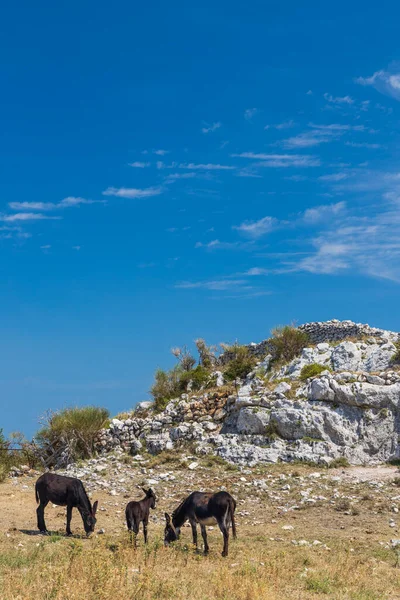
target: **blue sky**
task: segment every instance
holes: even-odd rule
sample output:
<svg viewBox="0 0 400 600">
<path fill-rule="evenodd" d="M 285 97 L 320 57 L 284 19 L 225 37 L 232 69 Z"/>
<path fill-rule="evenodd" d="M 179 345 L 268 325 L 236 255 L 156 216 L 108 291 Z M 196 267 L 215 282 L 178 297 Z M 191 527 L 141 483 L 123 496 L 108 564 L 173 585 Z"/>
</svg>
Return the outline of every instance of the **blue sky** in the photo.
<svg viewBox="0 0 400 600">
<path fill-rule="evenodd" d="M 188 344 L 201 335 L 211 343 L 262 340 L 276 324 L 340 318 L 400 330 L 400 149 L 400 50 L 398 42 L 399 6 L 394 2 L 381 2 L 379 11 L 363 3 L 279 2 L 177 2 L 167 3 L 104 2 L 32 3 L 25 0 L 4 7 L 0 27 L 0 226 L 1 278 L 0 394 L 2 425 L 7 432 L 19 429 L 31 436 L 46 409 L 93 403 L 107 406 L 113 414 L 146 398 L 156 366 L 172 367 L 171 346 Z"/>
</svg>

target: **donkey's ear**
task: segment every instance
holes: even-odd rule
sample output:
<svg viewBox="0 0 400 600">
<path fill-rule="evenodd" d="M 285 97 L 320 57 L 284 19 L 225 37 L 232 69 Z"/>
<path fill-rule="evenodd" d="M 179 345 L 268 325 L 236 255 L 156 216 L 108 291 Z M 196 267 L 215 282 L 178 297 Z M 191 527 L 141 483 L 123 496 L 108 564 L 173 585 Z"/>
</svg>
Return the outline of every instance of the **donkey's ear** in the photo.
<svg viewBox="0 0 400 600">
<path fill-rule="evenodd" d="M 169 514 L 167 513 L 165 513 L 165 517 L 167 525 L 169 525 L 171 522 L 171 518 Z"/>
<path fill-rule="evenodd" d="M 98 501 L 95 501 L 92 508 L 92 515 L 95 516 L 98 506 Z"/>
<path fill-rule="evenodd" d="M 144 492 L 147 497 L 148 495 L 148 490 L 146 490 L 146 489 L 142 487 L 142 491 Z"/>
</svg>

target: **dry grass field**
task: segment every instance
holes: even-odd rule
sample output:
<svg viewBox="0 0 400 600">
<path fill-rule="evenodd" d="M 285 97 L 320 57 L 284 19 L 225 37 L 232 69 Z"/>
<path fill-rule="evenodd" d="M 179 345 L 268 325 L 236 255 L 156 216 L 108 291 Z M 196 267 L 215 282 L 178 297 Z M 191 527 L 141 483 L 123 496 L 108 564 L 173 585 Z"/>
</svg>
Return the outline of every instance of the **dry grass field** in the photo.
<svg viewBox="0 0 400 600">
<path fill-rule="evenodd" d="M 140 536 L 137 550 L 132 545 L 125 530 L 124 509 L 127 500 L 141 496 L 138 486 L 144 478 L 142 469 L 127 464 L 126 471 L 132 482 L 128 494 L 112 496 L 105 490 L 93 494 L 100 502 L 96 533 L 89 539 L 84 538 L 79 514 L 74 510 L 72 525 L 74 537 L 64 538 L 65 509 L 49 505 L 46 510 L 47 527 L 53 532 L 48 538 L 37 534 L 34 492 L 35 474 L 0 483 L 0 600 L 146 600 L 155 599 L 196 600 L 306 600 L 325 598 L 340 600 L 400 600 L 400 568 L 396 566 L 396 554 L 389 541 L 399 537 L 400 480 L 396 467 L 369 469 L 322 470 L 310 467 L 283 465 L 237 471 L 203 462 L 193 473 L 175 463 L 154 465 L 150 473 L 153 478 L 168 472 L 168 477 L 155 486 L 160 501 L 149 526 L 150 542 L 146 548 Z M 236 516 L 239 539 L 230 541 L 229 558 L 221 558 L 222 537 L 216 527 L 209 531 L 210 554 L 205 557 L 191 546 L 191 528 L 183 528 L 181 539 L 174 547 L 163 547 L 163 513 L 172 510 L 181 498 L 194 489 L 218 489 L 224 485 L 238 501 Z"/>
</svg>

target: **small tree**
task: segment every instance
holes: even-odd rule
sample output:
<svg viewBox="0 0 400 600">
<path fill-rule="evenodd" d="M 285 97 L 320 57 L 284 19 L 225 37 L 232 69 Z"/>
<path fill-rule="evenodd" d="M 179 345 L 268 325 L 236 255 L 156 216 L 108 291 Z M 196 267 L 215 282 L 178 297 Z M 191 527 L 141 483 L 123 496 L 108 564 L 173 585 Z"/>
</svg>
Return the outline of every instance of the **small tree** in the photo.
<svg viewBox="0 0 400 600">
<path fill-rule="evenodd" d="M 301 354 L 302 350 L 306 347 L 309 342 L 308 335 L 304 332 L 292 325 L 288 325 L 284 326 L 279 326 L 272 330 L 272 337 L 269 341 L 274 356 L 274 360 L 288 362 L 297 356 Z"/>
<path fill-rule="evenodd" d="M 191 354 L 187 347 L 183 346 L 182 348 L 178 347 L 172 348 L 171 352 L 178 360 L 181 367 L 185 372 L 190 371 L 195 366 L 196 360 Z"/>
<path fill-rule="evenodd" d="M 199 355 L 199 361 L 200 365 L 206 369 L 211 369 L 215 365 L 216 361 L 216 354 L 217 348 L 214 346 L 208 346 L 203 338 L 199 338 L 194 341 Z"/>
<path fill-rule="evenodd" d="M 253 370 L 256 364 L 257 360 L 250 352 L 248 347 L 235 343 L 234 345 L 226 347 L 226 351 L 231 359 L 228 361 L 224 374 L 225 379 L 232 381 L 238 378 L 243 379 Z"/>
</svg>

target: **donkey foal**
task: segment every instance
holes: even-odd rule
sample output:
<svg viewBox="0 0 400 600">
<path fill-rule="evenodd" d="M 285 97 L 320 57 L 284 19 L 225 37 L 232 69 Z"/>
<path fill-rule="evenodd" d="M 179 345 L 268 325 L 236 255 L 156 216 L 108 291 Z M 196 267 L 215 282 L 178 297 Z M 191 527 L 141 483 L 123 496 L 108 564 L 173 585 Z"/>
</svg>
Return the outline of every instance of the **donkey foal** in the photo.
<svg viewBox="0 0 400 600">
<path fill-rule="evenodd" d="M 156 497 L 152 489 L 146 490 L 142 488 L 146 496 L 141 501 L 132 501 L 127 504 L 125 512 L 128 530 L 134 535 L 134 542 L 136 547 L 136 541 L 139 530 L 140 523 L 143 522 L 143 530 L 145 543 L 147 543 L 148 539 L 147 531 L 150 508 L 155 510 L 156 504 Z"/>
</svg>

